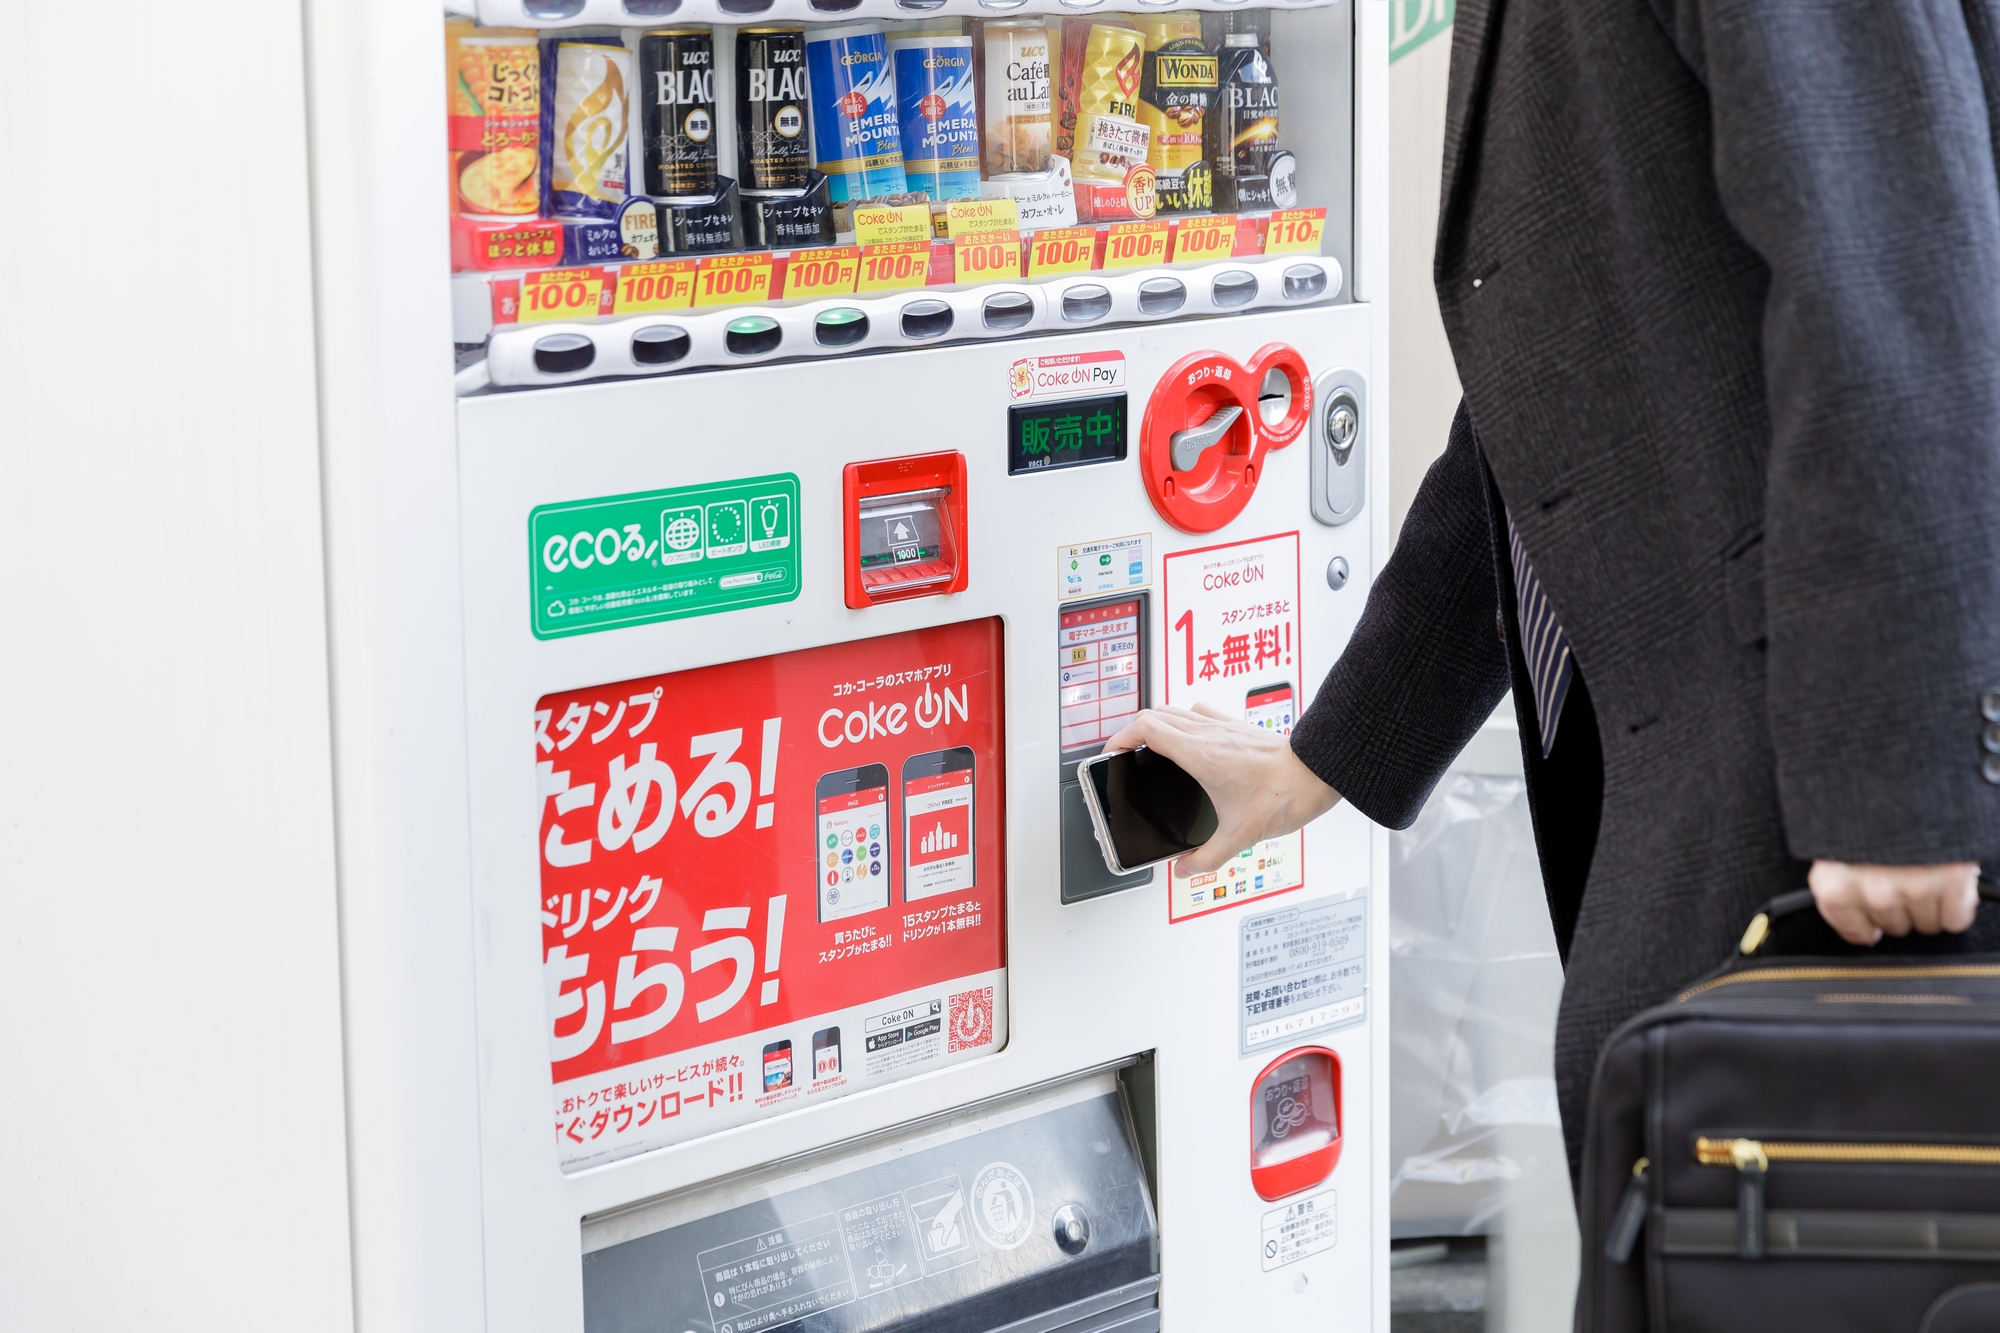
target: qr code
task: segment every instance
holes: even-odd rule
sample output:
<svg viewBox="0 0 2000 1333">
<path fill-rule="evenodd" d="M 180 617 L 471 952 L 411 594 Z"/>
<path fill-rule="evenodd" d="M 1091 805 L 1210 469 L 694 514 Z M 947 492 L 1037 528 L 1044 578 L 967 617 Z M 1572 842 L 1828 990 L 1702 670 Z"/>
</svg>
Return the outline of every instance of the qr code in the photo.
<svg viewBox="0 0 2000 1333">
<path fill-rule="evenodd" d="M 949 999 L 949 1054 L 990 1044 L 994 1035 L 994 988 L 988 987 L 952 995 Z"/>
</svg>

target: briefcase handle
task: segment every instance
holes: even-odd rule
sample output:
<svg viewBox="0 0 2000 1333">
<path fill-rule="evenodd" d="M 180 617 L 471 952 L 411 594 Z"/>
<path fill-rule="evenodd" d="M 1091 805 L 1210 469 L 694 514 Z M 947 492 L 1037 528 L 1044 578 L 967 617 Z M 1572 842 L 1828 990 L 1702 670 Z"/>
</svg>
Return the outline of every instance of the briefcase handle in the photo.
<svg viewBox="0 0 2000 1333">
<path fill-rule="evenodd" d="M 1814 897 L 1810 889 L 1800 889 L 1772 898 L 1762 906 L 1749 923 L 1739 942 L 1739 953 L 1746 957 L 1753 955 L 1768 941 L 1772 926 L 1814 905 Z M 2000 884 L 1982 875 L 1978 880 L 1978 893 L 1982 902 L 2000 902 Z"/>
</svg>

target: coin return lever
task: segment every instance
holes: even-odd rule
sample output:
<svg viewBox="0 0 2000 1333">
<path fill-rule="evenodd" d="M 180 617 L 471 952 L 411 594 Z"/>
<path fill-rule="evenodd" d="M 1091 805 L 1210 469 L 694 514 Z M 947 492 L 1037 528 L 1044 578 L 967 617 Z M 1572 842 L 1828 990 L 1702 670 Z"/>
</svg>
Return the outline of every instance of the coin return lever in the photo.
<svg viewBox="0 0 2000 1333">
<path fill-rule="evenodd" d="M 844 471 L 845 603 L 856 610 L 887 601 L 964 590 L 970 577 L 963 550 L 966 530 L 966 464 L 963 454 L 951 452 L 849 464 Z"/>
</svg>

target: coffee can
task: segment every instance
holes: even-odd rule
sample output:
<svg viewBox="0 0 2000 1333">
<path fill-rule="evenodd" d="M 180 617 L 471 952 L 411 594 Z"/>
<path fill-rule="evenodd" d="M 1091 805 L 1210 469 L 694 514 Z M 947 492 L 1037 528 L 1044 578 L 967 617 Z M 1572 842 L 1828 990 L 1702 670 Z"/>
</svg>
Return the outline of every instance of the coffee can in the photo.
<svg viewBox="0 0 2000 1333">
<path fill-rule="evenodd" d="M 902 193 L 906 188 L 896 92 L 883 27 L 870 24 L 846 26 L 815 32 L 806 42 L 812 109 L 812 132 L 817 167 L 828 177 L 832 202 L 843 203 Z"/>
<path fill-rule="evenodd" d="M 717 191 L 718 152 L 713 31 L 699 27 L 649 30 L 639 38 L 640 101 L 645 192 L 651 196 L 675 199 L 713 198 Z"/>
<path fill-rule="evenodd" d="M 741 29 L 736 40 L 736 126 L 740 185 L 744 190 L 767 191 L 804 189 L 810 168 L 811 146 L 807 131 L 808 97 L 803 30 L 795 28 L 764 27 Z"/>
<path fill-rule="evenodd" d="M 1042 171 L 1052 150 L 1050 41 L 1048 25 L 1040 19 L 990 21 L 984 24 L 985 134 L 985 164 L 987 175 Z"/>
<path fill-rule="evenodd" d="M 612 218 L 628 194 L 628 133 L 632 53 L 613 38 L 545 38 L 542 43 L 543 90 L 541 135 L 543 212 L 559 218 Z"/>
<path fill-rule="evenodd" d="M 972 37 L 946 34 L 925 34 L 892 39 L 889 44 L 899 104 L 900 130 L 908 189 L 924 191 L 934 201 L 979 196 L 981 149 L 974 90 Z"/>
<path fill-rule="evenodd" d="M 740 209 L 746 248 L 774 250 L 831 246 L 836 241 L 826 176 L 817 172 L 809 172 L 807 188 L 777 192 L 742 192 Z"/>
</svg>

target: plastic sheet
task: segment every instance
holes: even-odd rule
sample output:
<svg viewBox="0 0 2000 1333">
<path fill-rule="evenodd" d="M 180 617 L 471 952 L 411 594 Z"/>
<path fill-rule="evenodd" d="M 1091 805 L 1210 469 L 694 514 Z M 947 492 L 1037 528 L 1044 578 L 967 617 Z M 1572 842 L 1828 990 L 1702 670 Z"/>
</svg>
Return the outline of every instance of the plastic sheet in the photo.
<svg viewBox="0 0 2000 1333">
<path fill-rule="evenodd" d="M 1541 1230 L 1543 1220 L 1568 1214 L 1571 1203 L 1552 1073 L 1553 1029 L 1563 980 L 1536 861 L 1524 783 L 1519 777 L 1449 772 L 1411 828 L 1392 837 L 1390 914 L 1392 1236 L 1487 1235 L 1515 1229 Z"/>
</svg>

